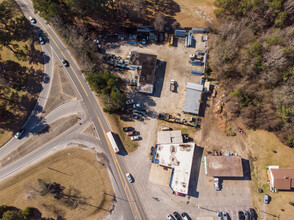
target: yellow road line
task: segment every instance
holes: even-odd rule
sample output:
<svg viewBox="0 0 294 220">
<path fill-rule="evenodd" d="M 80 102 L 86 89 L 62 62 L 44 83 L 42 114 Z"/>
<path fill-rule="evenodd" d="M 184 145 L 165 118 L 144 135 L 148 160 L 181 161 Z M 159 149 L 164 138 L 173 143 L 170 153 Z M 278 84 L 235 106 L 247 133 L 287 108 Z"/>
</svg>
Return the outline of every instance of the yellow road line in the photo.
<svg viewBox="0 0 294 220">
<path fill-rule="evenodd" d="M 50 31 L 46 31 L 48 30 L 39 22 L 40 26 L 42 26 L 45 31 L 49 34 L 51 38 L 59 49 L 63 55 L 65 57 L 66 57 L 62 50 L 61 49 L 58 45 L 57 43 L 49 32 Z M 78 80 L 83 89 L 87 96 L 88 96 L 88 94 L 85 89 L 81 82 L 76 73 L 72 67 L 71 65 L 69 66 L 74 73 L 75 73 L 76 77 Z M 29 7 L 28 10 L 33 14 L 34 14 Z"/>
<path fill-rule="evenodd" d="M 131 203 L 129 199 L 128 194 L 126 190 L 126 188 L 125 190 L 127 184 L 125 179 L 121 177 L 122 173 L 122 171 L 121 173 L 118 167 L 120 167 L 120 166 L 114 153 L 112 147 L 110 147 L 110 145 L 107 135 L 106 137 L 106 133 L 103 127 L 102 126 L 101 120 L 97 117 L 103 131 L 103 133 L 107 143 L 107 145 L 109 149 L 114 162 L 114 163 L 119 175 L 119 177 L 123 186 L 123 188 L 127 197 L 128 202 L 130 206 L 132 214 L 134 218 L 135 219 L 136 219 Z"/>
</svg>

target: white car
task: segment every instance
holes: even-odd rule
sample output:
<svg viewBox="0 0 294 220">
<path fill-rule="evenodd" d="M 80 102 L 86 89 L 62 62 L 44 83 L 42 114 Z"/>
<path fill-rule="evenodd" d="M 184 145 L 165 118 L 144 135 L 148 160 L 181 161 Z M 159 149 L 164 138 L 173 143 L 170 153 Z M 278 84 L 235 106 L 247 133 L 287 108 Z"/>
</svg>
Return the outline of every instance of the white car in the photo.
<svg viewBox="0 0 294 220">
<path fill-rule="evenodd" d="M 171 215 L 169 214 L 165 217 L 169 220 L 175 220 L 175 218 Z"/>
<path fill-rule="evenodd" d="M 136 109 L 141 108 L 142 108 L 142 105 L 140 104 L 133 104 L 133 108 L 135 109 L 138 108 Z"/>
<path fill-rule="evenodd" d="M 21 139 L 20 138 L 24 132 L 25 130 L 24 129 L 20 129 L 15 135 L 14 137 L 17 139 Z"/>
<path fill-rule="evenodd" d="M 127 177 L 129 183 L 132 183 L 133 182 L 132 177 L 130 173 L 126 173 L 126 177 Z"/>
<path fill-rule="evenodd" d="M 132 136 L 131 139 L 132 141 L 139 140 L 141 138 L 138 136 Z"/>
<path fill-rule="evenodd" d="M 41 44 L 42 45 L 46 44 L 45 43 L 44 39 L 41 37 L 39 37 L 39 40 Z"/>
<path fill-rule="evenodd" d="M 30 19 L 31 23 L 35 24 L 36 22 L 35 18 L 34 18 L 30 16 L 29 17 L 29 21 Z"/>
</svg>

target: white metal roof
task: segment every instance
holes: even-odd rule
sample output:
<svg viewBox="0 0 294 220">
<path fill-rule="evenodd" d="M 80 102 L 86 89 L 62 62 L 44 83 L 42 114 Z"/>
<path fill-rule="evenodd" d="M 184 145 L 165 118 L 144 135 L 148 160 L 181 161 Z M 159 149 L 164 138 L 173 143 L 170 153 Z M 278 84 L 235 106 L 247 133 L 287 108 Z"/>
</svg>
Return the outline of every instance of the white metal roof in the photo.
<svg viewBox="0 0 294 220">
<path fill-rule="evenodd" d="M 173 190 L 173 191 L 185 194 L 188 194 L 189 183 L 192 164 L 195 146 L 195 143 L 184 143 L 182 144 L 162 144 L 157 146 L 156 157 L 160 165 L 169 167 L 174 168 L 173 173 L 171 177 L 171 182 L 170 186 Z"/>
<path fill-rule="evenodd" d="M 186 95 L 184 105 L 183 112 L 185 112 L 193 114 L 198 114 L 199 110 L 200 104 L 199 100 L 201 99 L 201 93 L 203 89 L 203 85 L 187 82 L 186 93 Z"/>
<path fill-rule="evenodd" d="M 182 137 L 181 130 L 174 130 L 170 131 L 158 131 L 157 134 L 157 143 L 160 144 L 167 144 L 174 143 L 178 144 L 183 143 L 183 139 Z"/>
</svg>

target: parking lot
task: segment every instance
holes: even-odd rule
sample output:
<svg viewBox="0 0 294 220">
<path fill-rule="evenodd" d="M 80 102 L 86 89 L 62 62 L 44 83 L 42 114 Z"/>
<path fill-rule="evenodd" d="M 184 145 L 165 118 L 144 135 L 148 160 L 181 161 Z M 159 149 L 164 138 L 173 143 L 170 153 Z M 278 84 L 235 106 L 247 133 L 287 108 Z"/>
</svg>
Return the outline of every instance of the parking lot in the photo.
<svg viewBox="0 0 294 220">
<path fill-rule="evenodd" d="M 136 180 L 134 184 L 141 200 L 144 201 L 144 207 L 149 219 L 165 219 L 166 214 L 176 211 L 180 212 L 187 212 L 192 219 L 216 219 L 217 211 L 228 212 L 233 219 L 237 218 L 238 211 L 248 209 L 250 206 L 249 180 L 226 180 L 222 181 L 222 190 L 217 192 L 214 188 L 212 178 L 208 177 L 204 174 L 204 170 L 202 158 L 205 149 L 211 145 L 221 146 L 220 140 L 213 137 L 202 137 L 202 130 L 195 130 L 194 142 L 200 146 L 195 154 L 194 162 L 191 179 L 190 178 L 191 196 L 182 197 L 173 195 L 170 187 L 155 183 L 161 183 L 161 181 L 149 181 L 151 168 L 150 151 L 150 146 L 155 146 L 157 132 L 160 128 L 162 122 L 156 119 L 157 114 L 161 112 L 180 115 L 181 118 L 185 117 L 182 111 L 185 98 L 187 82 L 200 83 L 201 76 L 190 75 L 190 71 L 196 68 L 189 63 L 191 54 L 195 54 L 197 50 L 204 50 L 204 46 L 201 41 L 201 35 L 196 36 L 196 47 L 185 47 L 184 39 L 179 39 L 174 46 L 170 46 L 166 43 L 161 45 L 153 44 L 149 44 L 145 46 L 140 45 L 132 45 L 121 42 L 107 45 L 107 53 L 125 58 L 129 52 L 136 50 L 137 52 L 148 53 L 157 55 L 157 68 L 155 90 L 154 96 L 144 95 L 128 87 L 127 95 L 129 99 L 134 99 L 136 103 L 142 104 L 148 108 L 148 116 L 144 117 L 144 121 L 120 121 L 125 126 L 132 126 L 139 132 L 142 138 L 139 142 L 139 147 L 135 152 L 128 155 L 127 166 L 134 168 L 132 174 Z M 175 92 L 170 91 L 170 80 L 175 80 L 178 86 Z M 131 74 L 127 72 L 117 72 L 121 77 L 127 79 Z M 157 173 L 153 178 L 159 178 Z M 216 124 L 207 126 L 206 131 L 211 126 Z M 206 143 L 211 144 L 206 147 Z"/>
</svg>

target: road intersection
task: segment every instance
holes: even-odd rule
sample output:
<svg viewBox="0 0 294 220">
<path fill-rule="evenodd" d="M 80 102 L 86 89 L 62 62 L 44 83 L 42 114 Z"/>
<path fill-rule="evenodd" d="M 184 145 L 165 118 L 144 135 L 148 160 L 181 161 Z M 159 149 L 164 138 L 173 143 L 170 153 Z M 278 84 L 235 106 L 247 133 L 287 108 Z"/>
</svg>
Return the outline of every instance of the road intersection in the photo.
<svg viewBox="0 0 294 220">
<path fill-rule="evenodd" d="M 97 97 L 93 94 L 85 80 L 76 62 L 57 35 L 45 21 L 34 12 L 31 1 L 23 0 L 17 0 L 16 2 L 27 17 L 31 16 L 36 18 L 38 24 L 34 24 L 36 30 L 39 35 L 41 31 L 48 36 L 48 41 L 42 48 L 47 58 L 44 69 L 45 73 L 51 78 L 55 59 L 61 64 L 61 59 L 65 59 L 70 63 L 70 67 L 64 69 L 78 92 L 80 99 L 77 101 L 70 102 L 58 107 L 44 118 L 43 122 L 49 123 L 57 119 L 65 116 L 69 114 L 79 113 L 83 112 L 80 122 L 56 137 L 46 144 L 40 147 L 31 153 L 5 167 L 0 170 L 0 180 L 1 180 L 37 161 L 56 150 L 58 146 L 67 146 L 73 143 L 81 143 L 92 146 L 101 152 L 105 154 L 108 159 L 108 166 L 114 189 L 117 198 L 116 207 L 113 213 L 116 219 L 147 219 L 142 205 L 133 186 L 126 181 L 125 173 L 130 172 L 125 165 L 123 156 L 115 154 L 109 144 L 104 133 L 112 129 L 98 103 Z M 45 105 L 50 89 L 51 82 L 47 84 L 43 83 L 43 88 L 34 110 L 24 126 L 27 132 L 24 137 L 20 140 L 13 138 L 4 146 L 0 150 L 0 156 L 1 158 L 8 154 L 26 141 L 33 135 L 30 132 L 40 123 L 39 116 Z M 92 123 L 97 133 L 97 138 L 91 137 L 91 138 L 81 134 L 81 132 Z"/>
</svg>

